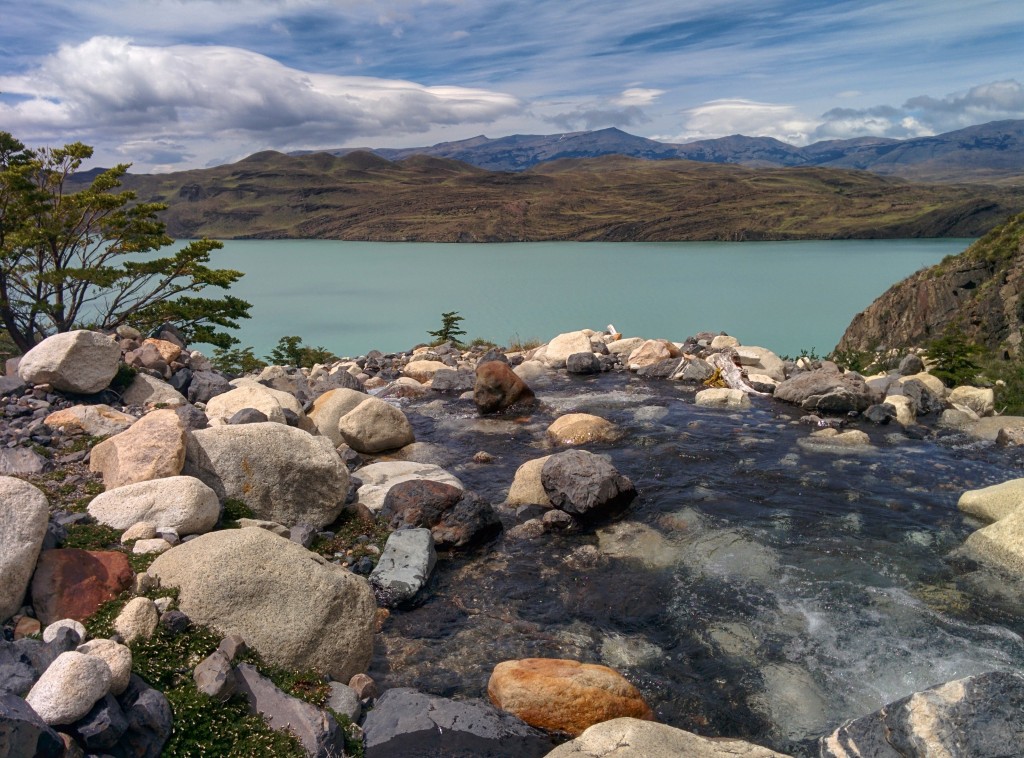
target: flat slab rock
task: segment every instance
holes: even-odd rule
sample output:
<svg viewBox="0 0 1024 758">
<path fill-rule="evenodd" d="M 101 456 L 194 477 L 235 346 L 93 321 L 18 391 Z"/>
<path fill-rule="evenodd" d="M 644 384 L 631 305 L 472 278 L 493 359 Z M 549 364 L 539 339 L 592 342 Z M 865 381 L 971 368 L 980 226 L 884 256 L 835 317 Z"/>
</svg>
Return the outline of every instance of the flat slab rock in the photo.
<svg viewBox="0 0 1024 758">
<path fill-rule="evenodd" d="M 907 756 L 949 756 L 953 758 L 991 758 L 1020 755 L 1024 741 L 1024 675 L 1010 672 L 991 672 L 939 685 L 896 701 L 867 716 L 847 722 L 819 742 L 820 755 L 840 757 L 869 756 L 873 758 L 903 758 Z"/>
<path fill-rule="evenodd" d="M 365 735 L 366 758 L 434 758 L 442 755 L 448 758 L 475 758 L 482 755 L 497 758 L 538 758 L 547 754 L 553 747 L 551 740 L 541 732 L 530 727 L 510 714 L 499 711 L 481 700 L 455 701 L 422 693 L 410 688 L 394 688 L 386 691 L 367 715 L 363 727 Z"/>
</svg>

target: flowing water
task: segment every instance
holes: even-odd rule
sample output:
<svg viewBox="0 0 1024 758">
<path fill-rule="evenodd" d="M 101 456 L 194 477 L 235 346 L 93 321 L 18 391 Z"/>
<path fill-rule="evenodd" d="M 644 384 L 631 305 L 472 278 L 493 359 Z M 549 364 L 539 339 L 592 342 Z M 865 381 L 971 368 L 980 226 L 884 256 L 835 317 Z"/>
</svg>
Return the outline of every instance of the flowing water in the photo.
<svg viewBox="0 0 1024 758">
<path fill-rule="evenodd" d="M 753 409 L 734 413 L 694 407 L 691 392 L 673 383 L 613 374 L 587 378 L 560 375 L 535 384 L 544 406 L 525 417 L 478 418 L 470 402 L 432 396 L 405 405 L 420 442 L 435 443 L 439 462 L 493 503 L 503 500 L 518 464 L 549 453 L 543 430 L 564 412 L 590 412 L 612 420 L 628 432 L 624 441 L 587 448 L 610 455 L 616 467 L 634 481 L 640 494 L 621 519 L 593 530 L 518 541 L 505 537 L 471 555 L 443 558 L 413 607 L 395 611 L 387 623 L 370 672 L 386 686 L 411 686 L 446 696 L 481 697 L 494 664 L 511 657 L 563 657 L 610 665 L 638 685 L 662 722 L 708 735 L 742 737 L 798 754 L 810 754 L 813 739 L 890 701 L 938 683 L 993 669 L 1021 669 L 1024 664 L 1024 602 L 975 568 L 947 558 L 978 525 L 955 509 L 960 492 L 1024 475 L 1022 454 L 950 434 L 929 440 L 910 440 L 896 427 L 865 427 L 874 445 L 865 451 L 812 448 L 798 409 L 757 397 Z M 478 449 L 496 456 L 490 465 L 471 462 Z"/>
</svg>

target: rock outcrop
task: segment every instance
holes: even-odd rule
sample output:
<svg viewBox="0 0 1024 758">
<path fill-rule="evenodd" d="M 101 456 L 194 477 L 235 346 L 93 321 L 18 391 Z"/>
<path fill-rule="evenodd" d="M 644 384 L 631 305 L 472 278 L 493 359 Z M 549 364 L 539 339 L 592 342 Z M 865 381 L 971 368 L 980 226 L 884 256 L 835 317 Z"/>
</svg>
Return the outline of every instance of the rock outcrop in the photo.
<svg viewBox="0 0 1024 758">
<path fill-rule="evenodd" d="M 972 341 L 993 348 L 1004 348 L 1015 354 L 1019 352 L 1024 323 L 1024 214 L 1020 214 L 988 233 L 959 255 L 916 273 L 893 286 L 853 319 L 837 346 L 837 350 L 871 350 L 925 344 L 940 336 L 954 324 Z"/>
</svg>

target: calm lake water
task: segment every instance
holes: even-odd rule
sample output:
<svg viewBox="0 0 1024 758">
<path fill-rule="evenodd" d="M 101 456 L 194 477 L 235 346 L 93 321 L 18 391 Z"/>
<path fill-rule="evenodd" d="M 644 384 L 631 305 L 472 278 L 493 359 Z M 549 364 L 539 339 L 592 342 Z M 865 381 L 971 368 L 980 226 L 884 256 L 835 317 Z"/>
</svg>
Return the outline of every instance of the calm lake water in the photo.
<svg viewBox="0 0 1024 758">
<path fill-rule="evenodd" d="M 371 349 L 400 352 L 429 339 L 426 331 L 439 329 L 441 312 L 459 311 L 469 338 L 481 337 L 506 345 L 512 338 L 548 340 L 560 332 L 584 328 L 603 329 L 609 322 L 626 335 L 679 340 L 700 331 L 726 331 L 747 344 L 761 345 L 790 356 L 811 348 L 824 355 L 834 347 L 851 318 L 896 281 L 967 247 L 971 240 L 957 239 L 759 242 L 434 244 L 430 243 L 370 243 L 311 240 L 229 241 L 214 257 L 214 265 L 242 270 L 246 275 L 230 292 L 252 303 L 252 317 L 237 333 L 242 346 L 250 346 L 262 357 L 285 335 L 300 335 L 307 344 L 324 346 L 339 355 L 359 355 Z"/>
</svg>

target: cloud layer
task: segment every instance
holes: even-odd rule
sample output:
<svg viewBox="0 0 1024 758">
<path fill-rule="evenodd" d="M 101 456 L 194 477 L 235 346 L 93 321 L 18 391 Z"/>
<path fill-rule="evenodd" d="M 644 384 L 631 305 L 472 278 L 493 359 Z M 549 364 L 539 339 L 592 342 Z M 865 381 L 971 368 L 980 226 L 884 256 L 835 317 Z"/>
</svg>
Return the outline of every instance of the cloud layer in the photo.
<svg viewBox="0 0 1024 758">
<path fill-rule="evenodd" d="M 120 135 L 125 141 L 124 149 L 151 163 L 156 154 L 145 155 L 148 145 L 166 159 L 174 157 L 173 144 L 185 144 L 196 138 L 234 142 L 245 152 L 265 146 L 296 147 L 312 144 L 340 144 L 355 137 L 376 138 L 390 134 L 424 132 L 437 125 L 485 122 L 519 111 L 522 105 L 516 97 L 494 91 L 452 86 L 426 86 L 407 81 L 311 73 L 290 68 L 260 54 L 234 47 L 182 45 L 155 47 L 138 45 L 125 38 L 94 37 L 79 45 L 62 47 L 25 75 L 0 77 L 0 89 L 9 96 L 0 102 L 0 122 L 10 131 L 48 136 L 73 128 L 85 139 Z"/>
</svg>

